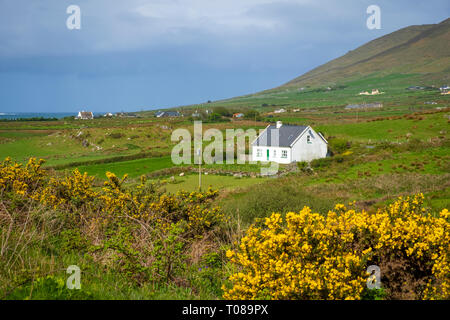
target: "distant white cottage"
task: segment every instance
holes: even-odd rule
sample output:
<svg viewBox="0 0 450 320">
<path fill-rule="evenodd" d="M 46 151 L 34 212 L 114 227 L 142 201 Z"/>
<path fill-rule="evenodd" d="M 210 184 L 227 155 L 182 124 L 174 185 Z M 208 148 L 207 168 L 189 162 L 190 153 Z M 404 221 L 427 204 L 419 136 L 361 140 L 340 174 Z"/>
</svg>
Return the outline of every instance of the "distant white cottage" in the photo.
<svg viewBox="0 0 450 320">
<path fill-rule="evenodd" d="M 281 121 L 277 121 L 276 125 L 270 125 L 252 142 L 252 161 L 271 161 L 283 164 L 288 164 L 294 162 L 309 161 L 320 158 L 326 157 L 328 150 L 328 142 L 320 133 L 316 133 L 310 126 L 305 126 L 283 125 Z"/>
<path fill-rule="evenodd" d="M 76 119 L 84 119 L 82 120 L 89 119 L 93 119 L 93 113 L 89 111 L 79 111 L 77 116 Z"/>
</svg>

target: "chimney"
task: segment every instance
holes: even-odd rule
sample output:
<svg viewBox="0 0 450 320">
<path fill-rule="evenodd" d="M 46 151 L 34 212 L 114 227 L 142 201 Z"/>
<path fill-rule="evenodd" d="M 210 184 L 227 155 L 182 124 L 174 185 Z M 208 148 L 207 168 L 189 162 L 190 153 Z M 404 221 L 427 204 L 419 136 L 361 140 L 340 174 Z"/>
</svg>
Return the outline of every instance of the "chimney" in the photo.
<svg viewBox="0 0 450 320">
<path fill-rule="evenodd" d="M 277 121 L 276 124 L 276 128 L 279 129 L 282 125 L 282 121 Z"/>
</svg>

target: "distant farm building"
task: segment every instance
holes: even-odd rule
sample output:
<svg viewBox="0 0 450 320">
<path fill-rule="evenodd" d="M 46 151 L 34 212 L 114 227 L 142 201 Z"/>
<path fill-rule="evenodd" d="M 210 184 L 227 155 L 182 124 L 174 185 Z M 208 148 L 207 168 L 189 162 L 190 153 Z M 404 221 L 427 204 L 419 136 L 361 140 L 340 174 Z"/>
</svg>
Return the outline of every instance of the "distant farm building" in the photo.
<svg viewBox="0 0 450 320">
<path fill-rule="evenodd" d="M 252 143 L 252 161 L 271 161 L 284 164 L 288 164 L 294 162 L 309 161 L 326 157 L 328 152 L 328 141 L 319 133 L 317 133 L 309 126 L 283 125 L 281 121 L 277 121 L 275 125 L 269 125 Z"/>
<path fill-rule="evenodd" d="M 281 108 L 282 109 L 275 110 L 274 113 L 284 113 L 287 111 L 285 109 Z"/>
<path fill-rule="evenodd" d="M 411 86 L 406 89 L 408 90 L 414 91 L 418 90 L 422 90 L 426 88 L 419 86 Z"/>
<path fill-rule="evenodd" d="M 125 112 L 117 112 L 115 116 L 119 117 L 128 118 L 132 118 L 137 117 L 137 115 L 133 113 Z"/>
<path fill-rule="evenodd" d="M 443 86 L 439 88 L 441 92 L 441 94 L 446 95 L 450 93 L 450 87 L 448 86 Z"/>
<path fill-rule="evenodd" d="M 381 92 L 377 89 L 372 89 L 372 92 L 370 93 L 366 91 L 358 93 L 360 94 L 358 95 L 375 95 L 382 94 L 385 92 Z"/>
<path fill-rule="evenodd" d="M 84 120 L 93 119 L 94 117 L 92 112 L 88 111 L 79 111 L 77 116 L 76 119 L 80 119 Z"/>
<path fill-rule="evenodd" d="M 242 113 L 235 113 L 234 115 L 233 113 L 233 118 L 240 118 L 244 116 L 244 114 Z"/>
<path fill-rule="evenodd" d="M 357 109 L 367 109 L 378 108 L 382 108 L 383 106 L 383 104 L 381 103 L 370 103 L 366 104 L 351 104 L 346 106 L 345 108 L 346 110 Z"/>
</svg>

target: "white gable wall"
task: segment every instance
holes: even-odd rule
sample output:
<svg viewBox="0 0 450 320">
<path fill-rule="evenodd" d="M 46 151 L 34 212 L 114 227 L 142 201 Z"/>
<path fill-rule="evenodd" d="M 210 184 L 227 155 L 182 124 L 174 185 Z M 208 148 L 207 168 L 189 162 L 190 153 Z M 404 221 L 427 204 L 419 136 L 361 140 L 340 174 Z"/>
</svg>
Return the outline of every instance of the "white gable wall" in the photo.
<svg viewBox="0 0 450 320">
<path fill-rule="evenodd" d="M 294 142 L 292 146 L 292 161 L 296 161 L 298 162 L 305 161 L 309 161 L 320 158 L 325 158 L 327 154 L 327 144 L 312 128 L 308 127 L 303 133 L 298 140 Z M 308 135 L 310 138 L 310 143 L 308 143 Z"/>
</svg>

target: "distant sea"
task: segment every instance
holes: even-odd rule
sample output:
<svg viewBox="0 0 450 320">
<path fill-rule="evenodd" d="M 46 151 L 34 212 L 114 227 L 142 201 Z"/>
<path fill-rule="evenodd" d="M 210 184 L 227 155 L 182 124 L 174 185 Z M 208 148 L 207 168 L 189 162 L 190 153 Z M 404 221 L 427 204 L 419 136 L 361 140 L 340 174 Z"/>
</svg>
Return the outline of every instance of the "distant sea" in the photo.
<svg viewBox="0 0 450 320">
<path fill-rule="evenodd" d="M 10 119 L 31 118 L 37 118 L 41 117 L 46 118 L 56 118 L 60 119 L 66 117 L 71 116 L 75 117 L 78 114 L 74 112 L 67 112 L 45 113 L 37 113 L 31 112 L 33 113 L 19 112 L 0 112 L 0 119 Z"/>
</svg>

